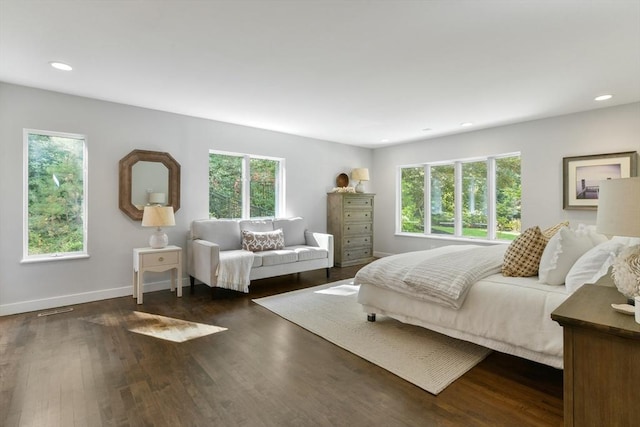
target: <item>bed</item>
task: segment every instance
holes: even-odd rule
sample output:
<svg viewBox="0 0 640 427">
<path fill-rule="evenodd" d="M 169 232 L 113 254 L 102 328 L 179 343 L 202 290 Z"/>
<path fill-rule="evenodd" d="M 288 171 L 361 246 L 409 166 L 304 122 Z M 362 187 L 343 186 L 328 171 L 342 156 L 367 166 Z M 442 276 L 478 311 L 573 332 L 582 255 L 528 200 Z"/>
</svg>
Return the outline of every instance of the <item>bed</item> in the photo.
<svg viewBox="0 0 640 427">
<path fill-rule="evenodd" d="M 473 245 L 453 245 L 430 250 L 405 253 L 381 258 L 363 267 L 356 275 L 354 282 L 360 286 L 358 300 L 370 321 L 375 321 L 375 314 L 388 316 L 405 323 L 417 325 L 456 338 L 468 341 L 499 351 L 558 368 L 563 368 L 563 339 L 562 328 L 550 318 L 550 314 L 574 291 L 584 283 L 593 283 L 606 273 L 615 255 L 625 246 L 625 242 L 605 241 L 591 237 L 591 243 L 573 251 L 569 249 L 569 228 L 550 240 L 538 265 L 551 278 L 547 267 L 552 266 L 552 272 L 562 269 L 561 284 L 543 284 L 538 276 L 526 277 L 508 277 L 502 274 L 500 267 L 486 270 L 460 295 L 461 301 L 458 307 L 412 294 L 402 282 L 420 263 L 451 259 L 463 259 L 470 249 L 478 251 L 490 250 L 498 261 L 508 249 L 507 245 L 497 245 L 493 248 Z M 417 272 L 426 276 L 424 269 Z"/>
</svg>

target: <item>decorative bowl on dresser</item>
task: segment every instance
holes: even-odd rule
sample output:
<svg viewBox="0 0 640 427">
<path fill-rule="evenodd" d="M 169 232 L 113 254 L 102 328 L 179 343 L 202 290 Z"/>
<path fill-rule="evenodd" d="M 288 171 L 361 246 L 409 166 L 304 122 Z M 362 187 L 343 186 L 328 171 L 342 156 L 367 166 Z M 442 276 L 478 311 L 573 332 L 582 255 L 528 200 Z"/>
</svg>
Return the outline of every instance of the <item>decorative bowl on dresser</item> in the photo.
<svg viewBox="0 0 640 427">
<path fill-rule="evenodd" d="M 373 214 L 374 194 L 368 193 L 328 193 L 327 216 L 327 233 L 334 235 L 335 265 L 339 267 L 343 267 L 367 263 L 373 260 Z"/>
</svg>

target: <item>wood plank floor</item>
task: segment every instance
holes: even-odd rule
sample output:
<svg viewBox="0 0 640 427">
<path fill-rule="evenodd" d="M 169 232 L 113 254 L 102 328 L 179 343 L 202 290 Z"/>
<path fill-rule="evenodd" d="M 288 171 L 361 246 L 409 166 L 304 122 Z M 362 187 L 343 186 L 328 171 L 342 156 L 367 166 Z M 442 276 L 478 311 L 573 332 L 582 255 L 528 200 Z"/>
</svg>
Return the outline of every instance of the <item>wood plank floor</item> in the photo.
<svg viewBox="0 0 640 427">
<path fill-rule="evenodd" d="M 132 297 L 125 297 L 74 306 L 73 312 L 44 317 L 31 313 L 0 317 L 0 426 L 328 426 L 562 426 L 562 371 L 495 352 L 436 397 L 258 306 L 251 299 L 326 283 L 325 272 L 321 270 L 252 282 L 250 295 L 220 291 L 211 299 L 210 288 L 197 284 L 193 295 L 186 289 L 181 300 L 168 290 L 145 294 L 144 304 L 138 307 Z M 102 313 L 125 313 L 135 310 L 226 327 L 226 331 L 182 343 L 175 343 L 129 332 L 123 328 L 101 326 L 81 318 Z M 358 267 L 331 269 L 331 281 L 353 277 Z"/>
</svg>

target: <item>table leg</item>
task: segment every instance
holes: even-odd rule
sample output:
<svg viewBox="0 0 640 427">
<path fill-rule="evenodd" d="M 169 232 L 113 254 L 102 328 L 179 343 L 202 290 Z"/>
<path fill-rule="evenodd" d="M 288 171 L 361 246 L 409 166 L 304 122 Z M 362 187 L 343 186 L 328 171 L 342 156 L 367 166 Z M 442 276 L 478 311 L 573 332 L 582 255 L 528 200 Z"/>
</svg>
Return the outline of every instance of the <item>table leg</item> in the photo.
<svg viewBox="0 0 640 427">
<path fill-rule="evenodd" d="M 177 295 L 178 297 L 182 297 L 182 270 L 181 266 L 182 264 L 180 263 L 177 269 Z"/>
<path fill-rule="evenodd" d="M 132 279 L 133 288 L 132 297 L 135 299 L 137 299 L 137 285 L 138 275 L 137 271 L 134 270 L 133 273 L 133 281 Z"/>
<path fill-rule="evenodd" d="M 143 284 L 144 270 L 140 270 L 138 273 L 137 278 L 137 304 L 142 304 L 143 302 Z"/>
</svg>

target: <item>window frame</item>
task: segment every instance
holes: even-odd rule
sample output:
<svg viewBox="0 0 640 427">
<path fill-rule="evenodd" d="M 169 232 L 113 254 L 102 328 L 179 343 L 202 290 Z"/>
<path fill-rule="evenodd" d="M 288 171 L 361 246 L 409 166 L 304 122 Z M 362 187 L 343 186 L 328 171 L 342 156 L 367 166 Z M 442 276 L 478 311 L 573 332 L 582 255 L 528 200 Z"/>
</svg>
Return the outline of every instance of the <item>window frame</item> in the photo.
<svg viewBox="0 0 640 427">
<path fill-rule="evenodd" d="M 207 159 L 207 174 L 210 174 L 209 165 L 210 154 L 238 157 L 242 158 L 242 168 L 241 173 L 242 191 L 241 195 L 242 205 L 242 218 L 230 218 L 243 220 L 274 218 L 281 217 L 286 210 L 285 201 L 286 201 L 285 192 L 286 184 L 285 171 L 285 159 L 279 157 L 241 153 L 210 149 Z M 275 185 L 275 211 L 273 217 L 268 216 L 260 217 L 251 217 L 251 204 L 250 184 L 250 166 L 250 161 L 253 159 L 269 160 L 277 162 Z M 212 213 L 208 212 L 209 216 Z"/>
<path fill-rule="evenodd" d="M 23 128 L 23 251 L 21 263 L 31 263 L 57 261 L 89 257 L 88 246 L 88 148 L 88 136 L 83 134 Z M 29 236 L 30 232 L 29 227 L 29 136 L 31 134 L 82 140 L 82 151 L 83 155 L 82 164 L 82 172 L 83 182 L 82 189 L 83 193 L 82 200 L 82 212 L 83 224 L 82 228 L 83 238 L 83 248 L 81 251 L 69 252 L 61 252 L 29 255 Z"/>
<path fill-rule="evenodd" d="M 401 165 L 397 167 L 396 176 L 396 227 L 395 234 L 405 236 L 415 236 L 449 240 L 505 242 L 510 241 L 497 238 L 497 182 L 496 175 L 497 171 L 496 162 L 500 159 L 514 157 L 522 158 L 520 151 L 488 156 Z M 463 236 L 463 180 L 462 167 L 464 163 L 486 162 L 487 166 L 487 236 L 482 238 Z M 454 235 L 435 234 L 431 232 L 431 168 L 435 166 L 454 165 Z M 413 168 L 424 167 L 424 228 L 422 233 L 402 231 L 402 173 L 403 169 Z"/>
</svg>

